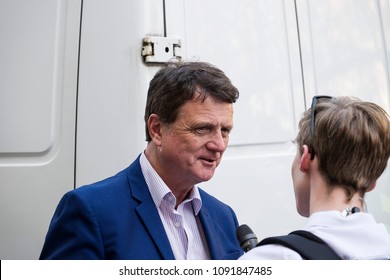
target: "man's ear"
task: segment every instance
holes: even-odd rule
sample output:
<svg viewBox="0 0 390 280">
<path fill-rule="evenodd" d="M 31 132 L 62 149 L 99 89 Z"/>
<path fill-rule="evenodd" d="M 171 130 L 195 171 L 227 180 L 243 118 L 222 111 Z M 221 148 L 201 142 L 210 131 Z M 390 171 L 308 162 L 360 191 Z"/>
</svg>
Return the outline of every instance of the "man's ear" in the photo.
<svg viewBox="0 0 390 280">
<path fill-rule="evenodd" d="M 311 161 L 310 156 L 309 149 L 307 145 L 303 145 L 302 148 L 301 154 L 300 163 L 299 167 L 300 171 L 305 173 L 308 172 L 310 165 Z"/>
<path fill-rule="evenodd" d="M 148 129 L 149 134 L 152 139 L 152 140 L 156 145 L 160 145 L 161 144 L 162 132 L 161 134 L 162 124 L 158 115 L 154 114 L 151 114 L 148 119 L 147 123 Z"/>
</svg>

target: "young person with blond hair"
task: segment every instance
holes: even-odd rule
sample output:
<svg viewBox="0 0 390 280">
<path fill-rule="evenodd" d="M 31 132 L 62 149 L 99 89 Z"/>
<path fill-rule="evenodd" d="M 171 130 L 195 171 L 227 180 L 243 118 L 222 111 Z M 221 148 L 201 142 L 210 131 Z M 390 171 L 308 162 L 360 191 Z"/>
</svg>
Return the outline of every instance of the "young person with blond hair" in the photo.
<svg viewBox="0 0 390 280">
<path fill-rule="evenodd" d="M 305 112 L 299 124 L 299 131 L 296 138 L 297 152 L 292 164 L 292 176 L 297 210 L 300 215 L 308 218 L 306 225 L 303 230 L 312 234 L 319 238 L 332 249 L 337 256 L 342 259 L 390 259 L 390 236 L 383 224 L 376 222 L 372 214 L 368 213 L 365 201 L 365 194 L 382 186 L 376 186 L 377 180 L 384 171 L 388 162 L 390 153 L 390 117 L 379 105 L 350 97 L 315 96 L 310 109 Z M 240 259 L 306 259 L 303 255 L 294 250 L 279 244 L 269 244 L 256 247 L 244 255 Z"/>
</svg>

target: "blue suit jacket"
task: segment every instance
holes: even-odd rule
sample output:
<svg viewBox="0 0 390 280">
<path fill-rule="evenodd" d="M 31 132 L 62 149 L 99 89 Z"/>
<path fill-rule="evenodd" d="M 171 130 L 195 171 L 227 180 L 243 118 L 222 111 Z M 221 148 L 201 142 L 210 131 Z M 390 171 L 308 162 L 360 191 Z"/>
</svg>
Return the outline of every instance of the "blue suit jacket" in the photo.
<svg viewBox="0 0 390 280">
<path fill-rule="evenodd" d="M 151 259 L 175 259 L 162 223 L 143 176 L 139 162 L 139 157 L 130 166 L 116 175 L 94 184 L 76 189 L 65 194 L 58 205 L 51 222 L 40 257 L 40 259 L 130 259 L 142 260 Z M 237 219 L 235 214 L 231 208 L 200 189 L 202 205 L 199 215 L 212 259 L 236 259 L 243 253 L 236 238 Z"/>
</svg>

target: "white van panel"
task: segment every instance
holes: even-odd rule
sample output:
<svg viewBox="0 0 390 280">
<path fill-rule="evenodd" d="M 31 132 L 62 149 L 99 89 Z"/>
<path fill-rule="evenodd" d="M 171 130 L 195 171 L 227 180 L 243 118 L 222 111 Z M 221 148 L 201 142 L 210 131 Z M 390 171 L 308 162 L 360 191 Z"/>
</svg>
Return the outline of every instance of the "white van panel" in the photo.
<svg viewBox="0 0 390 280">
<path fill-rule="evenodd" d="M 147 0 L 137 1 L 117 0 L 114 4 L 109 1 L 84 0 L 80 58 L 80 76 L 78 102 L 76 187 L 87 184 L 112 175 L 129 165 L 141 151 L 145 148 L 146 142 L 145 130 L 143 117 L 148 85 L 158 67 L 146 67 L 141 56 L 142 40 L 147 35 L 164 35 L 163 5 L 161 1 Z"/>
<path fill-rule="evenodd" d="M 292 142 L 297 132 L 298 121 L 314 94 L 354 95 L 376 102 L 390 112 L 389 56 L 390 52 L 390 4 L 388 0 L 299 0 L 295 1 L 275 0 L 196 0 L 98 0 L 56 1 L 2 0 L 0 4 L 0 109 L 0 130 L 6 132 L 0 139 L 0 259 L 38 259 L 49 223 L 61 196 L 67 191 L 112 175 L 129 165 L 145 146 L 144 108 L 149 81 L 160 66 L 145 64 L 141 55 L 142 39 L 147 36 L 167 36 L 181 39 L 183 59 L 208 61 L 221 68 L 240 90 L 240 97 L 235 105 L 234 126 L 229 147 L 213 179 L 200 186 L 234 208 L 241 223 L 247 223 L 260 238 L 270 235 L 283 234 L 303 226 L 305 219 L 296 214 L 290 167 L 296 148 Z M 390 169 L 378 181 L 378 190 L 367 198 L 368 210 L 390 228 Z"/>
<path fill-rule="evenodd" d="M 80 19 L 80 1 L 54 1 L 50 0 L 24 1 L 0 1 L 0 62 L 0 132 L 0 259 L 37 259 L 41 250 L 50 219 L 59 200 L 65 191 L 72 189 L 74 184 L 74 162 L 75 118 L 77 79 L 78 35 Z"/>
<path fill-rule="evenodd" d="M 307 101 L 310 102 L 311 97 L 316 94 L 353 95 L 379 104 L 389 112 L 390 108 L 389 93 L 390 86 L 389 79 L 389 62 L 388 57 L 390 52 L 389 35 L 390 27 L 388 22 L 390 10 L 389 5 L 381 7 L 380 3 L 385 1 L 348 0 L 344 1 L 298 1 L 298 18 L 302 44 L 302 56 Z"/>
<path fill-rule="evenodd" d="M 59 117 L 54 116 L 58 110 L 53 110 L 54 101 L 58 92 L 54 90 L 55 84 L 54 72 L 52 68 L 56 56 L 55 39 L 57 14 L 49 12 L 56 9 L 57 3 L 53 1 L 48 1 L 44 11 L 45 17 L 38 18 L 31 12 L 34 8 L 35 4 L 31 2 L 27 3 L 21 8 L 20 1 L 14 1 L 6 6 L 3 0 L 0 9 L 0 30 L 1 38 L 0 61 L 9 67 L 1 67 L 0 78 L 0 85 L 1 99 L 6 102 L 0 102 L 0 127 L 2 134 L 0 138 L 0 153 L 38 153 L 47 152 L 52 145 L 52 127 L 51 122 Z M 33 67 L 25 67 L 26 63 Z M 52 81 L 48 84 L 47 80 Z"/>
</svg>

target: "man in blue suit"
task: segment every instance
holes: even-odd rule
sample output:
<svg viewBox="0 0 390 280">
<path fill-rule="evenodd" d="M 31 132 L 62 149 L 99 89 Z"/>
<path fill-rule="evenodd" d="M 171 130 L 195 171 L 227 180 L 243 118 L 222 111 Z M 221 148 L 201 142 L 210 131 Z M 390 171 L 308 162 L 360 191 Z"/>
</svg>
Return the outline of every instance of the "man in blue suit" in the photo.
<svg viewBox="0 0 390 280">
<path fill-rule="evenodd" d="M 40 257 L 40 259 L 222 259 L 236 259 L 243 253 L 239 245 L 235 234 L 238 223 L 235 213 L 230 207 L 198 188 L 197 184 L 211 179 L 227 147 L 230 133 L 233 127 L 233 104 L 239 96 L 238 91 L 222 71 L 212 65 L 201 62 L 186 62 L 184 63 L 170 63 L 158 71 L 149 86 L 145 115 L 147 148 L 129 167 L 110 178 L 69 192 L 62 198 L 53 216 Z"/>
</svg>

